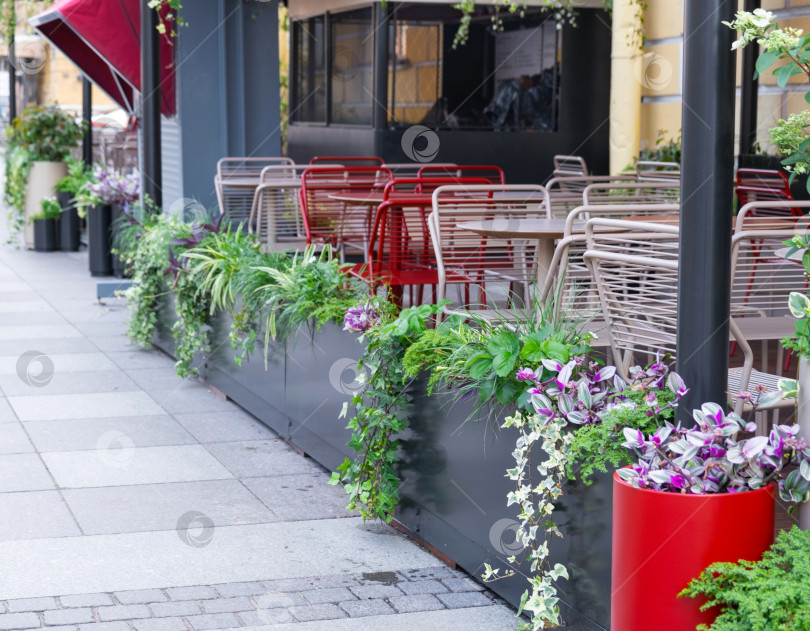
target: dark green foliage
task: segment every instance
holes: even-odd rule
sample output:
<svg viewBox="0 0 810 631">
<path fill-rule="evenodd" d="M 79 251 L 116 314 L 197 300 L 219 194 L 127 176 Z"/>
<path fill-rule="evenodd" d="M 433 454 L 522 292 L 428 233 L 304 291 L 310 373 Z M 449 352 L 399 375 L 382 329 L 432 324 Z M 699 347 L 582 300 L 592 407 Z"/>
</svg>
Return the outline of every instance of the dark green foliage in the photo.
<svg viewBox="0 0 810 631">
<path fill-rule="evenodd" d="M 700 625 L 698 629 L 713 631 L 807 631 L 810 627 L 810 532 L 801 530 L 795 526 L 790 530 L 780 532 L 774 544 L 758 562 L 743 560 L 738 563 L 717 563 L 710 566 L 682 592 L 681 596 L 708 598 L 702 607 L 703 611 L 712 606 L 721 606 L 722 612 L 712 625 Z"/>
</svg>

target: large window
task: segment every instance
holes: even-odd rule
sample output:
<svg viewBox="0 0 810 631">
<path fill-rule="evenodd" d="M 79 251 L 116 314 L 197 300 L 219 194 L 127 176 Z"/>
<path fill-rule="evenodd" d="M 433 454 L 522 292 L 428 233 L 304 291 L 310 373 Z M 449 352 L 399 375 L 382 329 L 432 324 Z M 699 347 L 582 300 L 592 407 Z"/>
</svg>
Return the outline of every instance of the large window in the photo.
<svg viewBox="0 0 810 631">
<path fill-rule="evenodd" d="M 324 18 L 321 16 L 295 22 L 293 33 L 294 40 L 295 72 L 293 87 L 293 120 L 305 122 L 326 122 L 326 82 L 325 59 L 325 35 Z"/>
<path fill-rule="evenodd" d="M 372 106 L 374 101 L 373 86 L 373 68 L 374 34 L 372 28 L 372 8 L 337 14 L 331 16 L 330 58 L 331 62 L 331 122 L 342 124 L 372 125 Z"/>
<path fill-rule="evenodd" d="M 480 6 L 470 25 L 468 42 L 454 49 L 452 43 L 458 24 L 458 12 L 443 6 L 413 3 L 397 3 L 389 31 L 388 118 L 390 126 L 420 124 L 443 128 L 555 131 L 557 124 L 560 48 L 560 33 L 549 14 L 540 12 L 512 18 L 502 13 L 500 27 L 493 29 L 492 7 Z"/>
</svg>

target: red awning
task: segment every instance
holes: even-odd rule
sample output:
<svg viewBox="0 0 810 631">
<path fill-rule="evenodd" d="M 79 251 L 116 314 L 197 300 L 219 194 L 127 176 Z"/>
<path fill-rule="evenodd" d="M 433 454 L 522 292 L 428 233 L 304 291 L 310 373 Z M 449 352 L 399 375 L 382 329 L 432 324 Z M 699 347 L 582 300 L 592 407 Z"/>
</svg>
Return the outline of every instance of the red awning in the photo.
<svg viewBox="0 0 810 631">
<path fill-rule="evenodd" d="M 53 6 L 29 20 L 39 33 L 69 58 L 86 76 L 126 110 L 131 113 L 135 111 L 135 92 L 140 89 L 140 0 L 59 0 Z M 175 114 L 175 99 L 173 47 L 166 37 L 161 37 L 162 84 L 162 113 L 167 116 Z"/>
</svg>

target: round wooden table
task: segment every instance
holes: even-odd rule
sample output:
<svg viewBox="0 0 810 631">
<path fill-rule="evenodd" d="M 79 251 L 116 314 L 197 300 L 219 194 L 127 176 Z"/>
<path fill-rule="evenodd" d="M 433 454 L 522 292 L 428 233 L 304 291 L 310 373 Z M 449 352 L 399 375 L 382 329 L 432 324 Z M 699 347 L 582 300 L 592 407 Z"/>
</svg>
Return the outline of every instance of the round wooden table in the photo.
<svg viewBox="0 0 810 631">
<path fill-rule="evenodd" d="M 564 237 L 566 220 L 559 218 L 544 218 L 534 219 L 512 218 L 500 218 L 502 219 L 482 220 L 457 223 L 457 227 L 466 230 L 485 236 L 501 239 L 512 239 L 535 240 L 537 244 L 536 260 L 537 270 L 537 284 L 538 292 L 542 291 L 545 279 L 553 261 L 555 245 L 555 240 Z M 580 231 L 584 230 L 585 222 L 582 222 Z"/>
</svg>

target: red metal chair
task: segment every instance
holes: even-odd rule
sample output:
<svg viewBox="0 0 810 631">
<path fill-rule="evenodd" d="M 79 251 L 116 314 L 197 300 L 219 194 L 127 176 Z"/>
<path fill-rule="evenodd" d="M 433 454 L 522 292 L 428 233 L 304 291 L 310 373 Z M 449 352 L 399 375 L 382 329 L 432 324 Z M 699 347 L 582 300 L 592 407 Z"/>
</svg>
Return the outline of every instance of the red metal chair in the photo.
<svg viewBox="0 0 810 631">
<path fill-rule="evenodd" d="M 311 159 L 309 165 L 324 164 L 328 164 L 348 166 L 384 166 L 384 162 L 381 158 L 373 156 L 316 156 Z"/>
<path fill-rule="evenodd" d="M 743 168 L 737 170 L 736 183 L 736 194 L 741 208 L 747 204 L 754 202 L 781 201 L 795 201 L 791 191 L 788 179 L 784 172 L 775 170 Z M 785 208 L 770 208 L 766 206 L 749 209 L 748 215 L 758 217 L 801 217 L 805 214 L 797 207 Z"/>
<path fill-rule="evenodd" d="M 460 165 L 456 167 L 452 167 L 437 165 L 425 165 L 418 172 L 418 177 L 422 178 L 429 177 L 439 177 L 454 178 L 453 184 L 462 183 L 460 178 L 473 177 L 486 178 L 489 183 L 501 185 L 505 184 L 505 176 L 503 171 L 500 167 L 492 165 Z"/>
<path fill-rule="evenodd" d="M 368 283 L 373 294 L 380 285 L 389 287 L 393 301 L 401 305 L 405 287 L 410 287 L 410 305 L 421 304 L 424 286 L 432 286 L 432 301 L 436 300 L 436 286 L 438 282 L 438 274 L 425 213 L 422 208 L 409 202 L 386 201 L 378 207 L 370 237 L 366 263 L 354 265 L 350 272 Z"/>
<path fill-rule="evenodd" d="M 348 167 L 322 167 L 304 170 L 299 198 L 307 244 L 330 244 L 344 259 L 347 246 L 364 253 L 367 247 L 371 223 L 371 207 L 366 203 L 355 203 L 334 199 L 334 196 L 357 196 L 376 191 L 381 192 L 392 178 L 390 170 L 378 167 L 352 166 Z"/>
</svg>

